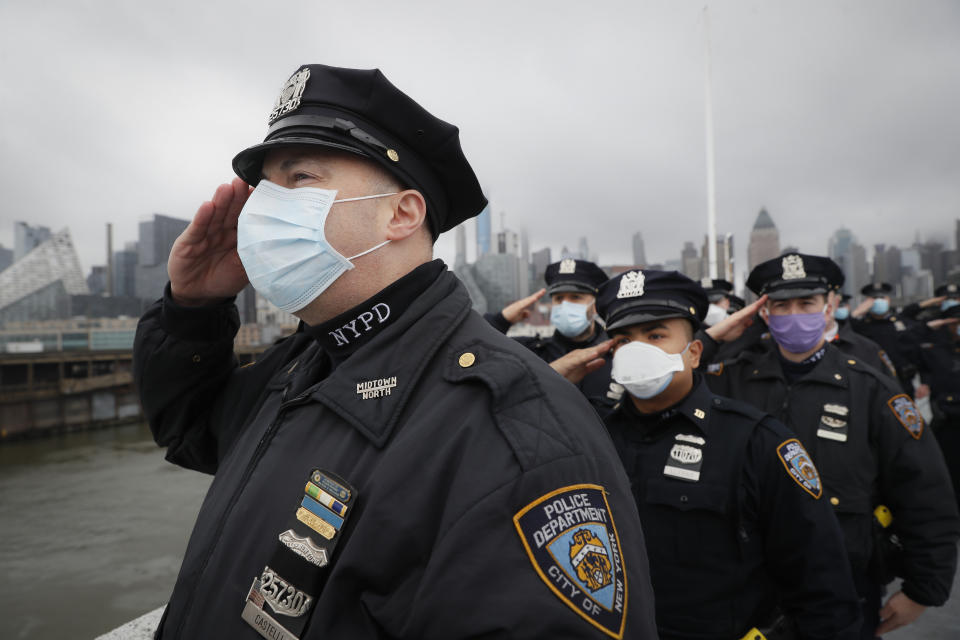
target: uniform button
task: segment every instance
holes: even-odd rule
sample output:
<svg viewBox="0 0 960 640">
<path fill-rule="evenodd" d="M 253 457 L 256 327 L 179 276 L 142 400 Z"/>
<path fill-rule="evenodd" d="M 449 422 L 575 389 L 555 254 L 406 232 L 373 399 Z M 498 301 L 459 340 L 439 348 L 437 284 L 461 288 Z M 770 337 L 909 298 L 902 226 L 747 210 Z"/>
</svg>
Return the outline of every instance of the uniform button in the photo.
<svg viewBox="0 0 960 640">
<path fill-rule="evenodd" d="M 474 354 L 470 352 L 466 352 L 461 354 L 458 361 L 459 365 L 463 368 L 468 368 L 474 364 L 476 360 L 476 358 Z"/>
<path fill-rule="evenodd" d="M 718 398 L 714 398 L 713 400 L 713 404 L 717 406 L 720 406 L 721 404 L 721 400 Z"/>
<path fill-rule="evenodd" d="M 839 503 L 839 499 L 835 497 L 831 497 L 830 499 L 830 503 L 834 506 L 837 506 Z"/>
<path fill-rule="evenodd" d="M 847 361 L 849 365 L 855 365 L 856 363 L 856 361 L 851 359 Z"/>
<path fill-rule="evenodd" d="M 195 354 L 194 356 L 193 354 L 192 361 L 195 363 L 199 363 L 201 359 L 199 355 L 197 354 Z"/>
<path fill-rule="evenodd" d="M 842 380 L 842 376 L 839 374 L 835 374 L 834 376 L 837 381 Z"/>
<path fill-rule="evenodd" d="M 757 370 L 756 368 L 753 372 L 754 375 L 757 375 L 759 372 L 758 368 Z"/>
<path fill-rule="evenodd" d="M 687 503 L 688 501 L 689 500 L 687 495 L 681 495 L 680 498 L 680 502 L 683 503 Z"/>
</svg>

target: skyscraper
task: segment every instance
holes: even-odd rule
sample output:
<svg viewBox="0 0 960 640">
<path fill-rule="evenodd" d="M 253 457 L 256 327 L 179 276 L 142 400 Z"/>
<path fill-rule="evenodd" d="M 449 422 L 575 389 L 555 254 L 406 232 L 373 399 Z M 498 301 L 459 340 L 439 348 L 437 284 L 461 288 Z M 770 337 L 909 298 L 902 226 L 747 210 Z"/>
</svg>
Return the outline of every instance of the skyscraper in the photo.
<svg viewBox="0 0 960 640">
<path fill-rule="evenodd" d="M 779 233 L 771 217 L 764 207 L 759 213 L 752 229 L 748 246 L 748 270 L 751 271 L 757 265 L 780 255 Z"/>
<path fill-rule="evenodd" d="M 632 240 L 633 262 L 634 266 L 640 266 L 642 267 L 647 265 L 647 263 L 642 233 L 638 231 L 633 235 Z"/>
<path fill-rule="evenodd" d="M 856 237 L 849 229 L 840 227 L 828 241 L 828 256 L 843 270 L 845 277 L 845 282 L 841 291 L 854 297 L 858 297 L 861 288 L 869 282 L 869 274 L 867 266 L 865 249 L 857 243 Z"/>
<path fill-rule="evenodd" d="M 88 294 L 88 288 L 68 229 L 64 229 L 38 245 L 21 259 L 0 274 L 0 323 L 11 321 L 34 321 L 69 317 L 70 295 Z"/>
<path fill-rule="evenodd" d="M 456 269 L 465 264 L 466 264 L 466 233 L 462 223 L 455 228 L 455 255 L 454 268 Z"/>
<path fill-rule="evenodd" d="M 151 220 L 139 222 L 138 261 L 136 269 L 135 286 L 136 296 L 143 299 L 155 299 L 161 296 L 167 280 L 167 260 L 171 249 L 175 240 L 189 224 L 189 220 L 181 219 L 155 214 Z"/>
<path fill-rule="evenodd" d="M 476 218 L 476 225 L 477 259 L 490 253 L 491 249 L 491 220 L 490 205 L 488 204 Z"/>
</svg>

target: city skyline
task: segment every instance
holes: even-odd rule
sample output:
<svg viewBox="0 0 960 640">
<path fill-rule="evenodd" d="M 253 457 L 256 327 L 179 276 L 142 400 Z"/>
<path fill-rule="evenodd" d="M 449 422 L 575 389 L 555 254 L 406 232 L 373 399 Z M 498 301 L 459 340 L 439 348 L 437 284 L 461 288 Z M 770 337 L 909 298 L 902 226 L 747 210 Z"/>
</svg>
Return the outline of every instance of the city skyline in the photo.
<svg viewBox="0 0 960 640">
<path fill-rule="evenodd" d="M 276 12 L 269 6 L 236 7 L 216 0 L 199 7 L 176 0 L 161 7 L 104 0 L 93 8 L 54 0 L 50 3 L 6 3 L 0 10 L 0 51 L 23 63 L 0 68 L 6 100 L 0 101 L 0 131 L 5 145 L 0 181 L 5 197 L 0 213 L 0 244 L 12 247 L 11 224 L 21 219 L 54 232 L 70 224 L 85 271 L 105 260 L 104 224 L 112 220 L 118 245 L 135 235 L 138 221 L 155 213 L 188 220 L 218 184 L 233 177 L 229 162 L 238 151 L 263 139 L 268 113 L 285 78 L 303 61 L 383 70 L 387 77 L 434 113 L 460 127 L 464 149 L 493 204 L 494 227 L 505 210 L 509 228 L 535 231 L 530 248 L 573 246 L 582 235 L 605 263 L 631 262 L 630 235 L 641 230 L 650 262 L 671 260 L 688 240 L 700 246 L 706 221 L 702 2 L 612 2 L 589 8 L 571 3 L 490 3 L 460 6 L 426 0 L 415 7 L 391 7 L 360 1 L 351 6 L 351 16 L 371 37 L 357 39 L 351 30 L 332 29 L 318 40 L 309 19 L 296 21 L 280 32 L 263 31 Z M 784 241 L 808 252 L 825 252 L 825 239 L 841 224 L 855 230 L 864 247 L 934 238 L 945 221 L 960 215 L 960 24 L 960 4 L 939 0 L 916 4 L 869 0 L 814 4 L 794 0 L 774 4 L 734 0 L 710 5 L 718 232 L 734 234 L 737 265 L 746 265 L 746 235 L 760 207 L 773 213 Z M 437 255 L 452 263 L 456 239 L 448 233 L 437 243 Z M 237 40 L 258 42 L 256 50 L 237 52 Z M 430 38 L 408 37 L 428 30 Z"/>
</svg>

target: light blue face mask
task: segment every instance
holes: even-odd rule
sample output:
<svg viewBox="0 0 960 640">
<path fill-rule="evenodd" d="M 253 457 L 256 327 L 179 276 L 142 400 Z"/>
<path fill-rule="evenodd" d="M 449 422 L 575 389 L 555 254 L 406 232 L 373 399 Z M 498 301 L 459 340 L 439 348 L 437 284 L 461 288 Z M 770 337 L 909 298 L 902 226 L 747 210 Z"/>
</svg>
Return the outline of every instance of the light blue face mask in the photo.
<svg viewBox="0 0 960 640">
<path fill-rule="evenodd" d="M 942 302 L 940 307 L 941 311 L 945 311 L 950 308 L 955 306 L 960 305 L 960 301 L 953 299 L 947 299 Z"/>
<path fill-rule="evenodd" d="M 849 318 L 850 312 L 849 307 L 843 306 L 837 309 L 834 315 L 835 319 L 839 321 L 845 320 Z"/>
<path fill-rule="evenodd" d="M 551 322 L 560 333 L 569 338 L 575 337 L 585 332 L 590 325 L 591 320 L 587 315 L 587 311 L 588 305 L 584 304 L 575 303 L 568 301 L 564 301 L 559 304 L 553 305 L 550 318 Z"/>
<path fill-rule="evenodd" d="M 344 257 L 331 246 L 325 237 L 324 227 L 333 204 L 382 197 L 395 194 L 379 194 L 335 201 L 337 191 L 310 187 L 288 189 L 262 179 L 246 202 L 238 219 L 237 234 L 237 250 L 249 280 L 257 292 L 283 311 L 294 312 L 303 308 L 317 297 L 345 272 L 353 268 L 351 261 L 388 244 L 388 240 L 349 258 Z"/>
<path fill-rule="evenodd" d="M 871 313 L 878 315 L 885 315 L 889 310 L 889 301 L 884 298 L 875 298 L 870 309 Z"/>
</svg>

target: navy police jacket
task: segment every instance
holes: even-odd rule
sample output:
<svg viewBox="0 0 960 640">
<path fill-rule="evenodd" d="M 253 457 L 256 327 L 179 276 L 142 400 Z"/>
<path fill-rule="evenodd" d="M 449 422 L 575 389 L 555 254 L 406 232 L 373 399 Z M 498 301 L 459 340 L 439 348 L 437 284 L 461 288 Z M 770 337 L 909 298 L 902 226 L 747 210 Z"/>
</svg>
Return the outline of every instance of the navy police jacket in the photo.
<svg viewBox="0 0 960 640">
<path fill-rule="evenodd" d="M 818 473 L 794 434 L 776 420 L 743 403 L 713 395 L 697 373 L 693 390 L 677 406 L 654 415 L 639 414 L 627 395 L 605 421 L 630 478 L 644 529 L 656 601 L 658 627 L 662 640 L 694 638 L 724 640 L 742 637 L 752 627 L 767 624 L 781 610 L 796 626 L 798 639 L 859 638 L 860 610 L 840 531 L 823 493 Z"/>
<path fill-rule="evenodd" d="M 927 606 L 941 605 L 947 600 L 956 567 L 960 521 L 943 455 L 914 404 L 889 377 L 827 344 L 823 355 L 811 371 L 791 385 L 786 381 L 777 351 L 746 353 L 734 361 L 712 365 L 706 378 L 713 392 L 752 404 L 779 419 L 798 436 L 819 470 L 827 498 L 839 520 L 856 580 L 869 576 L 878 561 L 874 554 L 874 509 L 881 504 L 892 510 L 893 527 L 904 547 L 898 575 L 903 578 L 902 591 L 913 600 Z"/>
<path fill-rule="evenodd" d="M 473 311 L 467 292 L 453 274 L 444 270 L 394 321 L 330 372 L 329 358 L 313 337 L 300 332 L 277 343 L 251 366 L 237 367 L 232 347 L 239 320 L 234 305 L 181 309 L 166 295 L 141 318 L 135 345 L 135 379 L 155 437 L 173 463 L 216 475 L 200 510 L 158 638 L 450 638 L 473 637 L 655 638 L 651 588 L 639 520 L 626 477 L 604 427 L 581 394 L 526 349 L 498 333 Z"/>
</svg>

